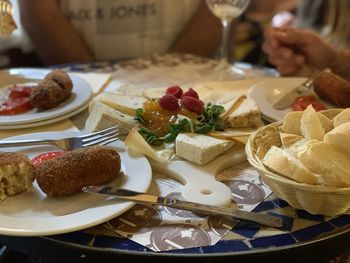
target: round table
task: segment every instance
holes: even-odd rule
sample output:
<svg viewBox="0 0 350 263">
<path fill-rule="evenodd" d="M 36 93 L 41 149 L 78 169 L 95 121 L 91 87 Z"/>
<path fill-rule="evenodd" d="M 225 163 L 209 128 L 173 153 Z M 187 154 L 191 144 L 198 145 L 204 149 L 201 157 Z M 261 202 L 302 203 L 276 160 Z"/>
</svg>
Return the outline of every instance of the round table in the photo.
<svg viewBox="0 0 350 263">
<path fill-rule="evenodd" d="M 325 262 L 334 257 L 350 250 L 350 215 L 342 215 L 334 218 L 330 218 L 319 215 L 313 215 L 301 210 L 295 210 L 282 200 L 276 199 L 273 195 L 258 205 L 253 211 L 269 213 L 281 217 L 283 221 L 283 228 L 278 230 L 266 228 L 256 224 L 244 222 L 237 223 L 227 236 L 214 245 L 162 252 L 155 252 L 135 242 L 123 237 L 100 234 L 93 233 L 84 230 L 60 235 L 40 237 L 22 237 L 0 236 L 0 243 L 14 250 L 24 253 L 33 261 L 41 260 L 41 262 L 85 262 L 125 260 L 134 260 L 158 262 L 234 262 Z M 209 60 L 188 55 L 171 55 L 157 56 L 146 59 L 120 63 L 108 62 L 59 66 L 68 70 L 107 72 L 113 72 L 114 78 L 120 81 L 121 76 L 125 76 L 125 80 L 130 84 L 130 80 L 135 76 L 135 70 L 141 75 L 142 71 L 147 72 L 153 67 L 158 67 L 153 73 L 152 78 L 155 73 L 159 74 L 158 85 L 166 83 L 166 74 L 159 69 L 163 68 L 167 72 L 174 72 L 178 69 L 199 65 L 206 67 L 206 63 L 214 63 Z M 256 69 L 250 68 L 250 74 L 270 74 L 275 72 L 269 69 Z M 185 83 L 186 79 L 180 77 L 181 84 Z M 135 80 L 135 85 L 142 82 L 142 77 L 139 81 Z M 187 76 L 188 81 L 192 83 L 191 76 Z M 132 76 L 126 75 L 129 68 Z M 178 75 L 174 74 L 175 81 Z M 121 70 L 123 74 L 118 74 Z M 147 85 L 151 85 L 151 81 Z"/>
</svg>

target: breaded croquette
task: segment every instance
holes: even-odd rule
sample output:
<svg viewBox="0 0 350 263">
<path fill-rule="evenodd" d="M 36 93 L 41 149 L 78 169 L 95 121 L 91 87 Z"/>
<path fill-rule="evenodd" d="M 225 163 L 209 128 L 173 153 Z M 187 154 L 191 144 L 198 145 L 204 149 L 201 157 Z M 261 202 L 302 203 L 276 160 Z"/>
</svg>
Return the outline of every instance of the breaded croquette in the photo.
<svg viewBox="0 0 350 263">
<path fill-rule="evenodd" d="M 43 192 L 52 197 L 59 196 L 63 196 L 75 193 L 80 192 L 82 188 L 86 186 L 106 183 L 117 177 L 121 168 L 121 162 L 120 157 L 117 151 L 111 148 L 103 146 L 92 146 L 68 152 L 63 156 L 45 161 L 37 167 L 37 183 Z"/>
</svg>

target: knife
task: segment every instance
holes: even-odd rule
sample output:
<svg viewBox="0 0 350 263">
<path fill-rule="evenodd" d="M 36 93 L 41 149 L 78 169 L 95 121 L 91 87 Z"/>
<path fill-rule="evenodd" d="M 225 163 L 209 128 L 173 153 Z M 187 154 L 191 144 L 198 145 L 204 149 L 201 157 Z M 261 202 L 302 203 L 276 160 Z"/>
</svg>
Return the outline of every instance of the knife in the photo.
<svg viewBox="0 0 350 263">
<path fill-rule="evenodd" d="M 313 78 L 308 78 L 307 80 L 298 86 L 287 93 L 277 102 L 273 105 L 274 108 L 278 110 L 284 109 L 288 107 L 292 104 L 296 97 L 302 96 L 307 94 L 312 88 L 313 84 Z"/>
<path fill-rule="evenodd" d="M 252 212 L 248 212 L 237 209 L 231 208 L 220 207 L 209 205 L 185 201 L 173 198 L 162 197 L 134 191 L 111 186 L 87 186 L 82 189 L 83 192 L 112 196 L 121 201 L 130 201 L 143 204 L 154 204 L 171 207 L 184 210 L 194 211 L 206 214 L 213 215 L 220 215 L 229 216 L 238 219 L 246 220 L 258 223 L 264 225 L 274 227 L 282 227 L 283 224 L 281 218 L 275 216 L 264 214 L 260 214 Z"/>
</svg>

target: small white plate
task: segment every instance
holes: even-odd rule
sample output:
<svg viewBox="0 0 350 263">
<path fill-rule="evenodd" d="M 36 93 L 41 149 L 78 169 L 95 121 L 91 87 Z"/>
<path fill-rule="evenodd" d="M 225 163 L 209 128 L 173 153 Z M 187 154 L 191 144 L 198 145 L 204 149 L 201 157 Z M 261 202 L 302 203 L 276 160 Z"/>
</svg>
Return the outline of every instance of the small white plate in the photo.
<svg viewBox="0 0 350 263">
<path fill-rule="evenodd" d="M 13 197 L 9 197 L 0 203 L 0 235 L 23 236 L 36 236 L 60 234 L 79 230 L 97 225 L 105 222 L 123 213 L 134 205 L 130 202 L 118 202 L 110 198 L 98 195 L 84 193 L 80 193 L 60 198 L 51 198 L 46 196 L 34 181 L 33 190 Z M 122 172 L 119 177 L 113 182 L 124 188 L 140 192 L 146 192 L 150 185 L 152 177 L 152 171 L 148 160 L 142 155 L 138 153 L 129 151 L 124 147 L 124 143 L 118 141 L 108 145 L 116 148 L 121 156 L 122 166 Z M 36 147 L 5 148 L 1 151 L 12 152 L 21 152 L 27 155 L 31 158 L 41 153 L 55 151 L 58 149 L 51 146 L 38 146 Z M 51 132 L 49 133 L 37 133 L 23 135 L 10 138 L 11 139 L 56 138 L 78 135 L 79 133 L 74 132 Z"/>
<path fill-rule="evenodd" d="M 39 122 L 51 119 L 52 121 L 56 118 L 61 117 L 60 120 L 62 120 L 62 116 L 71 117 L 72 115 L 68 116 L 68 114 L 86 105 L 91 99 L 93 95 L 90 85 L 84 80 L 76 76 L 70 75 L 73 83 L 73 88 L 71 96 L 66 100 L 56 107 L 45 111 L 38 111 L 37 108 L 22 114 L 7 116 L 0 116 L 0 130 L 3 126 L 22 125 L 31 123 L 41 125 Z M 45 69 L 11 69 L 9 70 L 4 70 L 0 71 L 0 88 L 16 84 L 37 82 L 43 79 L 50 71 Z"/>
<path fill-rule="evenodd" d="M 81 107 L 66 114 L 61 116 L 50 119 L 28 123 L 21 124 L 5 125 L 0 125 L 0 129 L 6 130 L 11 129 L 16 129 L 29 128 L 34 127 L 41 126 L 57 122 L 68 119 L 69 118 L 76 115 L 81 112 L 88 108 L 89 104 L 90 101 L 92 101 L 93 98 L 90 99 L 86 104 Z"/>
<path fill-rule="evenodd" d="M 307 78 L 299 77 L 278 77 L 274 78 L 269 78 L 262 81 L 254 85 L 249 91 L 248 96 L 256 102 L 259 107 L 264 118 L 269 121 L 278 121 L 283 119 L 283 118 L 288 112 L 293 111 L 291 107 L 282 110 L 278 110 L 273 107 L 274 104 L 280 100 L 283 96 L 294 88 L 302 84 Z"/>
</svg>

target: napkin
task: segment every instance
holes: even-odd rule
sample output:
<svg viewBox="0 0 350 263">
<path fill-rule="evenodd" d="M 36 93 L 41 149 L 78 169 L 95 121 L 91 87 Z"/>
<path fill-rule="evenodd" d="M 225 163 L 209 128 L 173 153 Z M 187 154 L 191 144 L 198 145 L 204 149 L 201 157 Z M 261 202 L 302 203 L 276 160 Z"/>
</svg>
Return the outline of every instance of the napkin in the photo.
<svg viewBox="0 0 350 263">
<path fill-rule="evenodd" d="M 69 74 L 79 77 L 89 83 L 93 91 L 94 95 L 96 95 L 104 91 L 105 89 L 111 81 L 112 79 L 112 75 L 107 73 L 79 73 L 73 72 Z"/>
<path fill-rule="evenodd" d="M 31 133 L 42 132 L 52 132 L 63 131 L 61 132 L 70 131 L 78 131 L 78 130 L 70 120 L 64 120 L 59 122 L 42 126 L 33 127 L 31 128 L 17 129 L 5 130 L 1 130 L 0 135 L 0 139 L 2 139 L 19 135 Z"/>
</svg>

